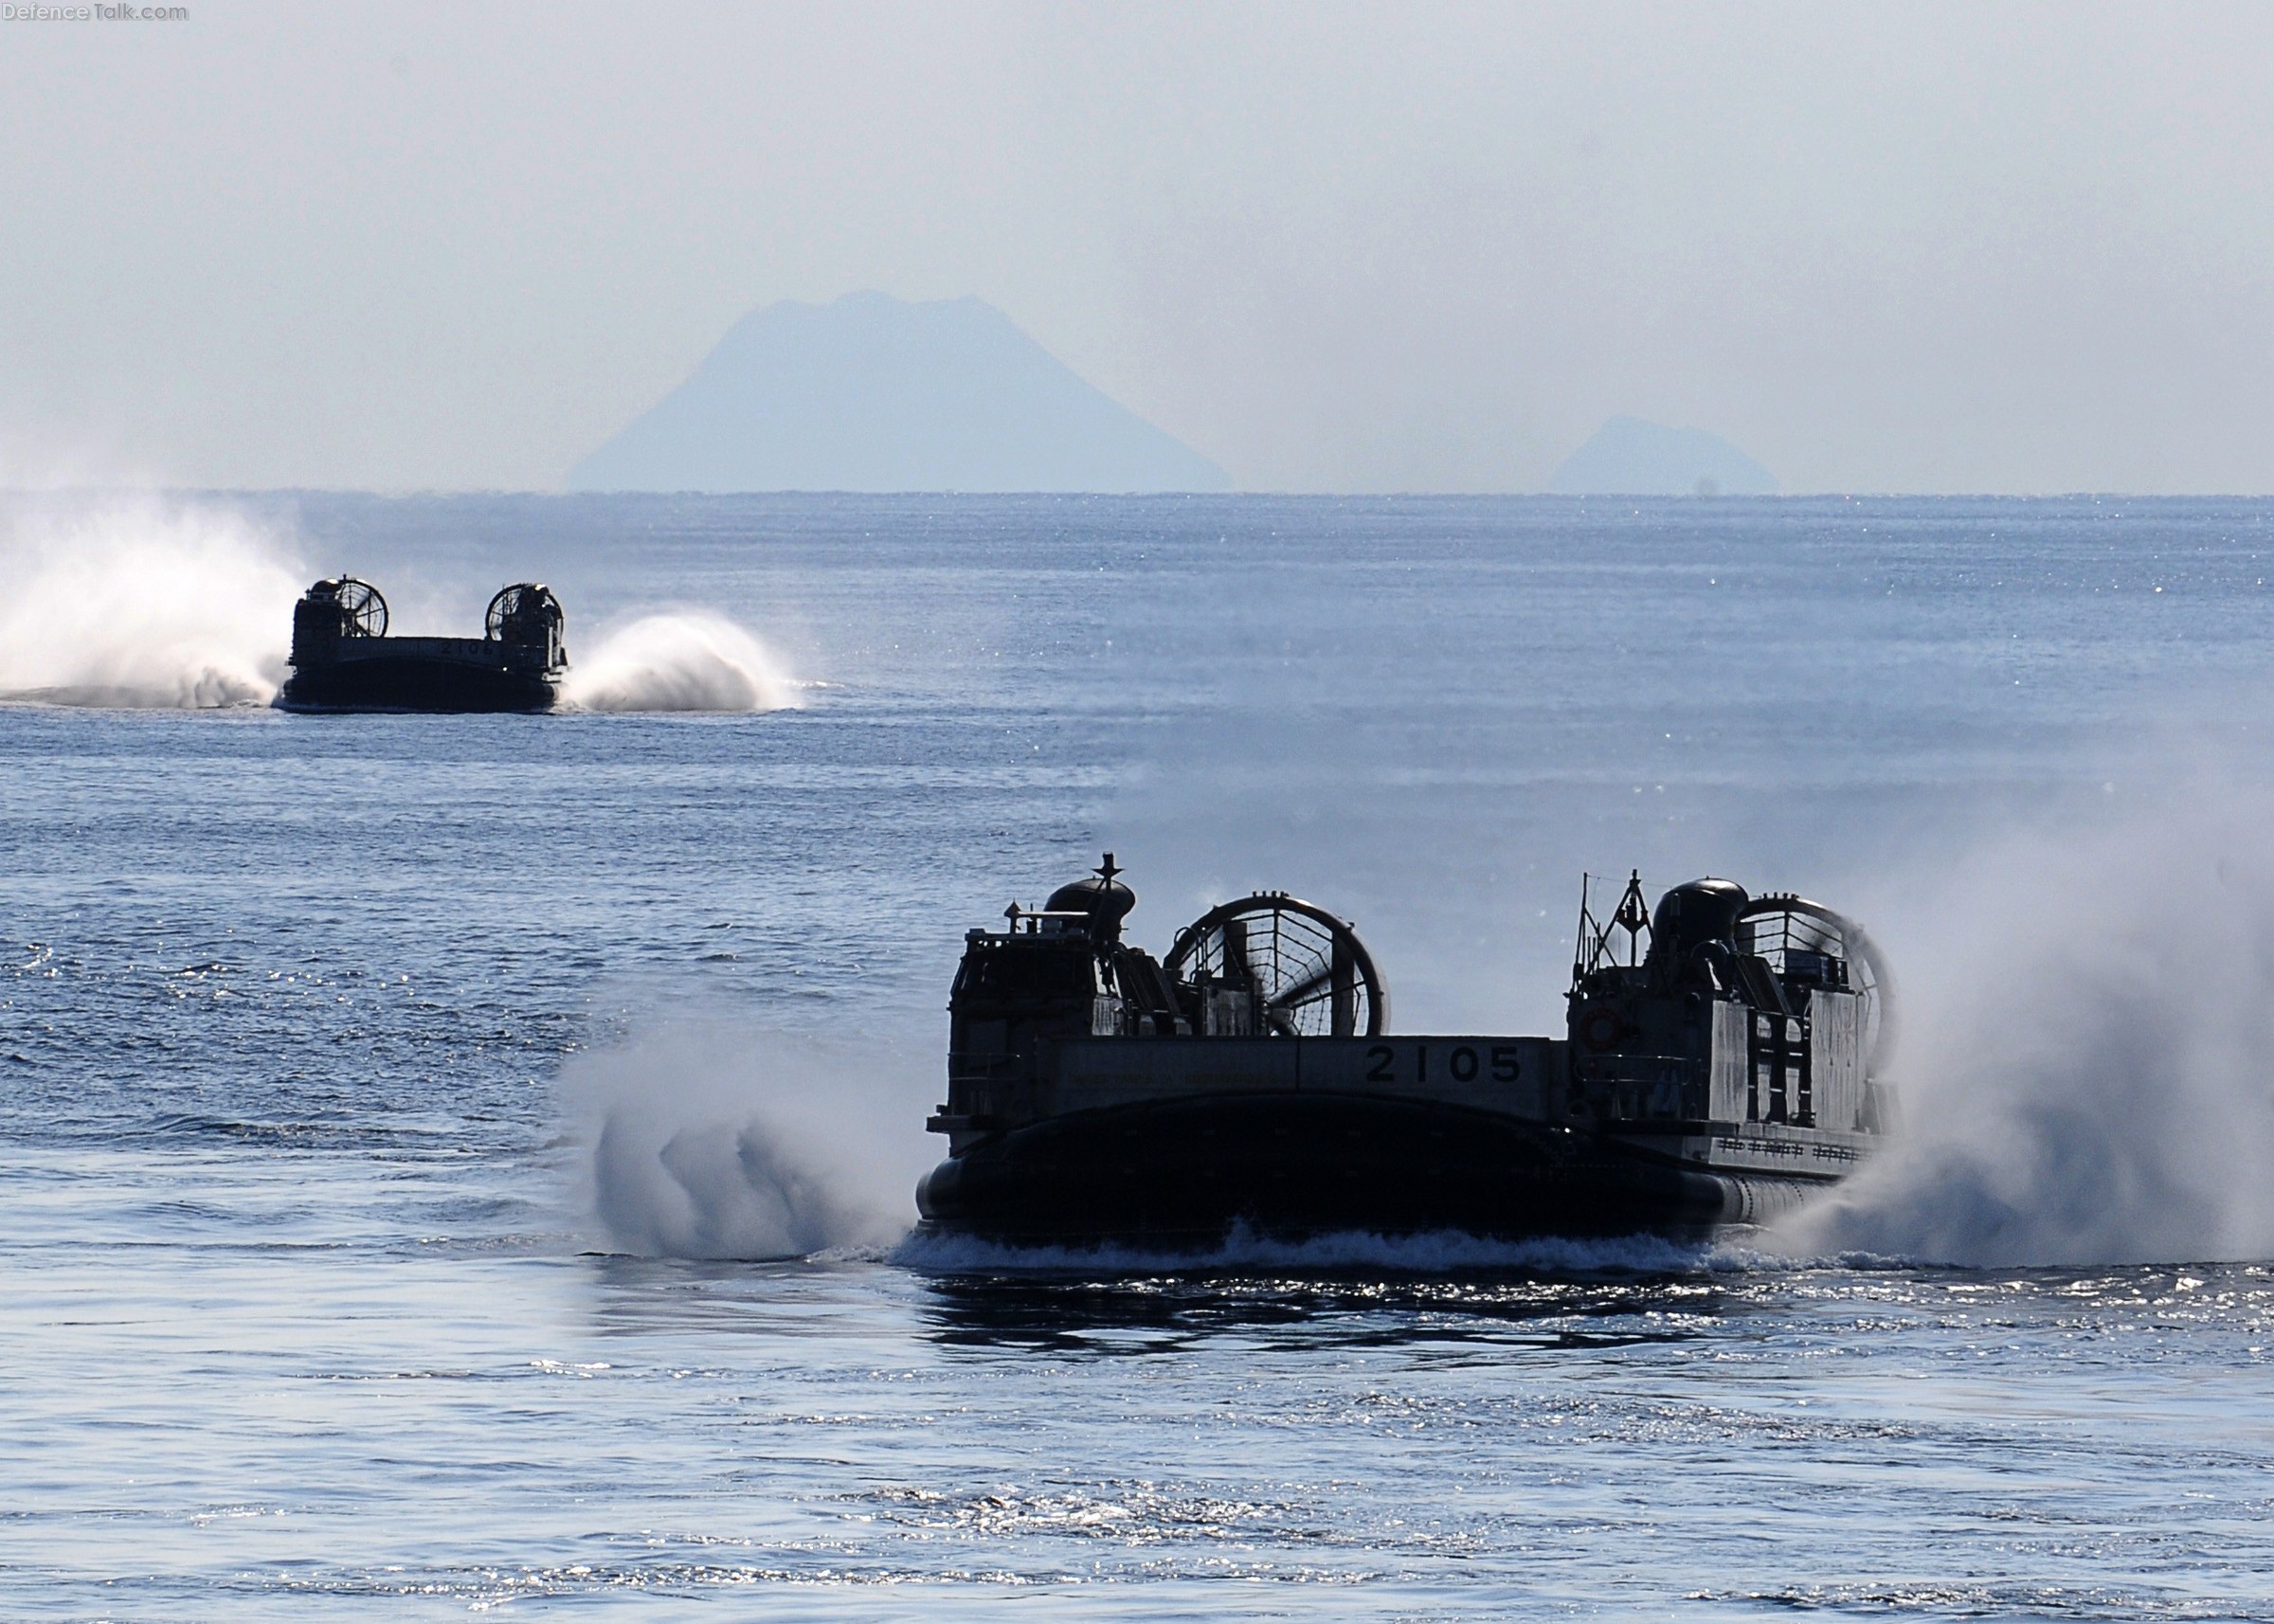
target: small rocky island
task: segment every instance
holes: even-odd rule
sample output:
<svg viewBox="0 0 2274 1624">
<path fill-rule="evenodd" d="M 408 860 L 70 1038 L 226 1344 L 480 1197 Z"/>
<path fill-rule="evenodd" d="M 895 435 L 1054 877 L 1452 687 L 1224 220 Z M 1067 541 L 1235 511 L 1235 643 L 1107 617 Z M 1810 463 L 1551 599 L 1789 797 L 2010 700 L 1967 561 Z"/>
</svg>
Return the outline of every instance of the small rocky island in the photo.
<svg viewBox="0 0 2274 1624">
<path fill-rule="evenodd" d="M 1672 428 L 1631 416 L 1614 416 L 1557 469 L 1549 488 L 1556 495 L 1689 496 L 1765 496 L 1778 494 L 1779 483 L 1767 468 L 1721 437 L 1696 427 Z"/>
</svg>

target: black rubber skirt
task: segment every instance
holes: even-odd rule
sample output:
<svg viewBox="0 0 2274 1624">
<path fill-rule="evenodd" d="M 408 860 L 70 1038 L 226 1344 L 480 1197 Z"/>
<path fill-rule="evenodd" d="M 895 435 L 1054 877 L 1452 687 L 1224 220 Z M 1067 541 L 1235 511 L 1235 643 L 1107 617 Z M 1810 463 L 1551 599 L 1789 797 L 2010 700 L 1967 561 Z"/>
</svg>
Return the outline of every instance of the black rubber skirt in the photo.
<svg viewBox="0 0 2274 1624">
<path fill-rule="evenodd" d="M 543 677 L 499 665 L 409 656 L 311 666 L 294 673 L 277 701 L 283 709 L 316 711 L 384 711 L 442 713 L 543 712 L 551 709 L 559 695 L 556 686 Z"/>
<path fill-rule="evenodd" d="M 917 1200 L 928 1228 L 1018 1244 L 1212 1244 L 1239 1224 L 1259 1235 L 1294 1238 L 1347 1230 L 1390 1235 L 1453 1230 L 1488 1237 L 1701 1236 L 1724 1225 L 1763 1221 L 1822 1185 L 1816 1182 L 1711 1173 L 1593 1132 L 1426 1102 L 1346 1095 L 1280 1096 L 1209 1096 L 1072 1113 L 986 1139 L 936 1166 L 918 1185 Z"/>
</svg>

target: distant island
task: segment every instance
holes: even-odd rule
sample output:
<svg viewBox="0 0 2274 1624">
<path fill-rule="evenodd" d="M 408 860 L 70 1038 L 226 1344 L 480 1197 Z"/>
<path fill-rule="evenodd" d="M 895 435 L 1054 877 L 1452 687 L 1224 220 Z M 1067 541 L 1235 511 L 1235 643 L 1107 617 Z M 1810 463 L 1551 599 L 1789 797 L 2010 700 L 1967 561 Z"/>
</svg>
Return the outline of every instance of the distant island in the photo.
<svg viewBox="0 0 2274 1624">
<path fill-rule="evenodd" d="M 1557 469 L 1549 489 L 1561 495 L 1777 495 L 1779 482 L 1765 467 L 1719 436 L 1698 428 L 1671 428 L 1630 416 L 1614 416 Z"/>
<path fill-rule="evenodd" d="M 1232 483 L 1224 470 L 1110 398 L 1052 356 L 1000 311 L 974 298 L 914 303 L 866 291 L 822 305 L 785 301 L 756 309 L 734 325 L 684 383 L 573 467 L 567 484 L 585 491 L 1111 492 L 1223 491 Z"/>
</svg>

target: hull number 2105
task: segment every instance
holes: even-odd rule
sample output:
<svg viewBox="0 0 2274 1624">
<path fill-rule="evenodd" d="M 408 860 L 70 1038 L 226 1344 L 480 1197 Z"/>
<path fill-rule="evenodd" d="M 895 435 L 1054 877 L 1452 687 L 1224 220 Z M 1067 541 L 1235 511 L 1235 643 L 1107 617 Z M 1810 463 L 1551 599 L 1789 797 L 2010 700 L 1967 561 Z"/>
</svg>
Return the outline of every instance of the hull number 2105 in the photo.
<svg viewBox="0 0 2274 1624">
<path fill-rule="evenodd" d="M 1475 1045 L 1460 1043 L 1439 1044 L 1418 1042 L 1407 1044 L 1375 1043 L 1366 1048 L 1364 1080 L 1372 1084 L 1425 1084 L 1449 1080 L 1457 1084 L 1473 1083 L 1485 1078 L 1501 1083 L 1514 1083 L 1522 1076 L 1518 1044 Z"/>
</svg>

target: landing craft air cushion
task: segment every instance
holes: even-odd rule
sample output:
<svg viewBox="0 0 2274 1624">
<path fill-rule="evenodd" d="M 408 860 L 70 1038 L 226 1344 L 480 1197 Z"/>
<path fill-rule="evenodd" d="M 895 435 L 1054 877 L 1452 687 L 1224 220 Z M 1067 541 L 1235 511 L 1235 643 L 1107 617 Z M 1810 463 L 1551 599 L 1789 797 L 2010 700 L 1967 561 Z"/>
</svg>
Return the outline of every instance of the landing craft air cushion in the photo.
<svg viewBox="0 0 2274 1624">
<path fill-rule="evenodd" d="M 502 588 L 490 602 L 482 638 L 388 637 L 388 611 L 383 596 L 369 583 L 345 575 L 316 582 L 295 606 L 290 661 L 294 671 L 275 703 L 282 709 L 302 711 L 529 712 L 548 710 L 556 702 L 568 665 L 564 612 L 550 589 L 537 583 L 520 583 Z"/>
<path fill-rule="evenodd" d="M 1216 907 L 1178 934 L 1164 961 L 1121 940 L 1135 897 L 1109 855 L 1093 876 L 1058 889 L 1039 911 L 1011 906 L 1004 930 L 971 930 L 951 994 L 948 1102 L 927 1126 L 948 1138 L 948 1155 L 918 1185 L 925 1226 L 1015 1244 L 1213 1245 L 1236 1228 L 1288 1239 L 1345 1230 L 1390 1235 L 1446 1230 L 1501 1238 L 1704 1233 L 1766 1221 L 1850 1173 L 1883 1139 L 1893 1103 L 1876 1067 L 1890 1034 L 1886 973 L 1862 928 L 1822 905 L 1708 877 L 1674 887 L 1649 910 L 1637 874 L 1607 918 L 1597 918 L 1585 888 L 1563 1038 L 1392 1033 L 1385 984 L 1354 929 L 1319 907 L 1275 892 Z"/>
</svg>

